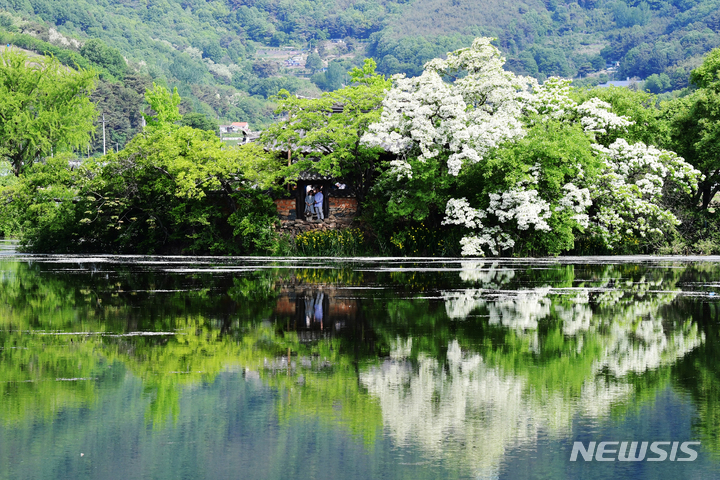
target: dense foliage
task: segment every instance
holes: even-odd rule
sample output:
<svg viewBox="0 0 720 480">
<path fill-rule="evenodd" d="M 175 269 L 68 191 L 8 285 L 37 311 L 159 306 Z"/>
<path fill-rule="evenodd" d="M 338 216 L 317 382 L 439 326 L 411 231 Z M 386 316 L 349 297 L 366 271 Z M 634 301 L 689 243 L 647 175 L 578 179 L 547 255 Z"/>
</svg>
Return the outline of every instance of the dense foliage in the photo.
<svg viewBox="0 0 720 480">
<path fill-rule="evenodd" d="M 351 63 L 360 64 L 363 56 L 375 57 L 379 73 L 419 75 L 425 62 L 470 45 L 477 35 L 498 37 L 496 44 L 508 59 L 507 68 L 515 73 L 533 76 L 541 80 L 551 76 L 588 77 L 590 82 L 636 77 L 648 80 L 645 88 L 655 93 L 686 87 L 688 74 L 706 52 L 720 45 L 718 0 L 657 0 L 653 2 L 594 0 L 567 3 L 535 0 L 511 6 L 497 0 L 485 0 L 480 6 L 472 0 L 393 0 L 342 2 L 335 0 L 313 0 L 302 2 L 216 0 L 212 1 L 160 0 L 141 2 L 83 0 L 74 2 L 41 0 L 0 0 L 0 44 L 9 43 L 41 53 L 53 53 L 62 63 L 100 68 L 103 81 L 122 82 L 128 74 L 141 75 L 166 86 L 178 86 L 186 102 L 184 113 L 193 110 L 226 121 L 247 121 L 258 127 L 271 123 L 273 106 L 268 99 L 282 89 L 308 96 L 349 84 L 345 73 Z M 122 145 L 132 137 L 128 128 L 114 140 Z M 283 63 L 296 54 L 304 59 L 296 67 Z"/>
<path fill-rule="evenodd" d="M 301 152 L 296 161 L 281 171 L 281 176 L 291 181 L 297 179 L 300 174 L 310 172 L 343 180 L 353 186 L 360 202 L 364 202 L 368 192 L 375 180 L 382 148 L 365 146 L 360 140 L 371 124 L 380 118 L 381 103 L 391 83 L 382 76 L 375 74 L 375 62 L 367 59 L 362 68 L 354 68 L 349 74 L 353 85 L 323 95 L 318 99 L 298 98 L 283 90 L 279 96 L 277 113 L 288 118 L 270 126 L 263 134 L 262 141 L 280 150 Z"/>
<path fill-rule="evenodd" d="M 258 143 L 230 148 L 215 135 L 216 124 L 200 114 L 181 115 L 182 97 L 157 84 L 145 92 L 142 120 L 148 125 L 121 150 L 69 166 L 69 155 L 46 156 L 14 181 L 3 175 L 3 231 L 20 234 L 26 247 L 38 251 L 102 251 L 244 253 L 298 252 L 313 255 L 333 250 L 403 255 L 557 255 L 562 253 L 717 252 L 715 197 L 717 182 L 717 51 L 692 73 L 693 91 L 688 95 L 660 103 L 652 94 L 623 89 L 577 90 L 568 81 L 553 77 L 542 82 L 504 70 L 504 60 L 489 38 L 478 38 L 473 45 L 429 62 L 419 77 L 394 76 L 390 81 L 376 73 L 372 59 L 348 73 L 352 84 L 314 99 L 280 93 L 277 113 L 285 118 L 267 129 Z M 275 216 L 270 191 L 283 192 L 308 172 L 341 180 L 357 194 L 365 235 L 346 250 L 335 245 L 284 240 L 274 232 Z"/>
<path fill-rule="evenodd" d="M 57 60 L 43 57 L 31 58 L 21 53 L 10 50 L 0 55 L 0 160 L 8 160 L 17 177 L 36 161 L 56 153 L 84 146 L 89 142 L 95 111 L 88 97 L 94 86 L 94 72 L 86 70 L 72 71 L 62 66 Z"/>
<path fill-rule="evenodd" d="M 68 155 L 59 155 L 34 165 L 6 193 L 11 202 L 6 214 L 18 220 L 24 246 L 34 251 L 173 252 L 245 253 L 256 252 L 272 253 L 278 246 L 272 228 L 275 222 L 275 209 L 271 199 L 260 190 L 254 171 L 275 169 L 273 157 L 265 154 L 259 146 L 227 147 L 213 132 L 173 124 L 181 118 L 176 107 L 181 97 L 157 86 L 147 92 L 147 98 L 156 115 L 148 118 L 148 127 L 119 152 L 85 162 L 79 168 L 69 169 Z"/>
</svg>

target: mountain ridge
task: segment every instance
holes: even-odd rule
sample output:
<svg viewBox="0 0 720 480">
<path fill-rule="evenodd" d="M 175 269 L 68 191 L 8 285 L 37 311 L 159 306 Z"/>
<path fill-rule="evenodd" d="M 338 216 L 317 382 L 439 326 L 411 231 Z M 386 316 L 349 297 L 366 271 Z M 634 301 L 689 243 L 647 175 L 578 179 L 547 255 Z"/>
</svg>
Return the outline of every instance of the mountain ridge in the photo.
<svg viewBox="0 0 720 480">
<path fill-rule="evenodd" d="M 248 121 L 257 128 L 274 121 L 272 97 L 281 88 L 304 95 L 318 95 L 321 90 L 333 90 L 348 81 L 344 73 L 367 56 L 375 58 L 380 73 L 418 75 L 426 61 L 470 44 L 475 36 L 492 36 L 507 59 L 507 68 L 515 73 L 535 76 L 541 80 L 553 75 L 576 78 L 589 85 L 605 79 L 664 75 L 659 90 L 683 89 L 687 84 L 689 72 L 710 49 L 720 46 L 720 0 L 583 0 L 564 2 L 556 0 L 527 0 L 515 3 L 498 0 L 307 0 L 300 2 L 273 0 L 0 0 L 0 39 L 33 50 L 67 57 L 67 62 L 83 62 L 101 70 L 101 81 L 121 81 L 125 72 L 144 78 L 143 84 L 154 82 L 178 88 L 185 101 L 184 111 L 196 111 L 223 121 Z M 100 41 L 91 55 L 82 51 L 83 45 L 92 40 Z M 125 59 L 127 66 L 117 64 L 118 54 Z M 282 48 L 291 48 L 294 56 L 284 55 Z M 50 45 L 67 51 L 51 50 Z"/>
</svg>

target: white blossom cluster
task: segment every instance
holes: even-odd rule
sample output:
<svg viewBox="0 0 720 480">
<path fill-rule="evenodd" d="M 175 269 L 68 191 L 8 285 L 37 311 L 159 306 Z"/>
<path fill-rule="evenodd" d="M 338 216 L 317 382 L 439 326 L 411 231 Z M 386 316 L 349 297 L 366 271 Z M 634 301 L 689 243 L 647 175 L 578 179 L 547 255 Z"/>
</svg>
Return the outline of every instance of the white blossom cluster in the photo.
<svg viewBox="0 0 720 480">
<path fill-rule="evenodd" d="M 616 115 L 610 111 L 611 105 L 597 98 L 592 98 L 575 108 L 580 115 L 580 121 L 585 131 L 590 132 L 605 133 L 609 130 L 623 129 L 632 124 L 627 117 Z"/>
<path fill-rule="evenodd" d="M 537 84 L 533 86 L 532 94 L 526 98 L 525 107 L 530 113 L 535 113 L 547 118 L 564 119 L 570 114 L 574 112 L 577 107 L 577 103 L 569 97 L 571 81 L 557 77 L 550 77 L 541 85 Z"/>
<path fill-rule="evenodd" d="M 48 31 L 48 38 L 49 42 L 55 45 L 66 47 L 70 47 L 78 49 L 82 46 L 82 43 L 76 39 L 65 36 L 52 27 Z"/>
<path fill-rule="evenodd" d="M 231 79 L 233 74 L 228 66 L 223 64 L 217 63 L 209 63 L 209 61 L 207 66 L 209 71 L 219 76 L 222 76 Z"/>
<path fill-rule="evenodd" d="M 541 115 L 541 120 L 552 119 L 567 121 L 579 121 L 585 132 L 605 133 L 609 130 L 624 129 L 633 123 L 627 117 L 614 114 L 611 110 L 611 105 L 597 98 L 592 98 L 579 105 L 570 97 L 571 80 L 555 77 L 551 77 L 542 84 L 534 86 L 532 93 L 526 99 L 526 111 Z"/>
<path fill-rule="evenodd" d="M 449 154 L 447 162 L 449 173 L 457 176 L 465 162 L 478 163 L 489 150 L 509 140 L 523 137 L 524 131 L 521 116 L 523 98 L 527 96 L 531 82 L 502 69 L 503 59 L 487 37 L 475 40 L 472 47 L 448 54 L 447 60 L 435 59 L 426 64 L 424 74 L 411 79 L 400 75 L 394 76 L 394 86 L 388 93 L 383 103 L 384 108 L 379 122 L 370 126 L 369 131 L 361 140 L 368 145 L 381 146 L 396 154 L 413 154 L 421 161 L 435 157 L 443 151 Z M 467 72 L 466 76 L 450 83 L 443 78 L 454 78 L 458 72 Z"/>
<path fill-rule="evenodd" d="M 496 226 L 483 229 L 482 233 L 474 235 L 469 235 L 464 237 L 459 241 L 462 247 L 461 252 L 462 256 L 485 256 L 485 249 L 489 250 L 492 255 L 498 255 L 501 251 L 509 249 L 513 247 L 515 243 L 509 234 L 502 231 L 499 227 Z"/>
<path fill-rule="evenodd" d="M 602 156 L 609 170 L 622 177 L 625 181 L 636 185 L 645 198 L 655 201 L 659 200 L 666 182 L 671 180 L 678 187 L 688 192 L 692 191 L 692 185 L 699 180 L 701 173 L 673 152 L 646 145 L 641 142 L 631 145 L 624 139 L 618 139 L 606 149 L 599 145 L 593 146 Z"/>
<path fill-rule="evenodd" d="M 397 176 L 397 181 L 400 182 L 405 178 L 412 179 L 412 167 L 407 161 L 403 160 L 394 160 L 390 162 L 390 170 L 392 174 Z"/>
<path fill-rule="evenodd" d="M 571 217 L 583 228 L 587 228 L 589 224 L 589 217 L 586 210 L 592 205 L 590 192 L 588 188 L 579 188 L 575 185 L 571 183 L 566 183 L 563 187 L 565 195 L 561 197 L 555 210 L 557 212 L 561 212 L 565 210 L 569 210 L 576 214 Z"/>
<path fill-rule="evenodd" d="M 450 199 L 446 205 L 446 217 L 443 222 L 443 224 L 447 224 L 462 225 L 472 229 L 482 229 L 483 227 L 481 220 L 487 216 L 482 210 L 476 209 L 470 206 L 468 200 L 464 197 L 457 199 Z"/>
<path fill-rule="evenodd" d="M 485 211 L 471 207 L 465 197 L 458 199 L 450 199 L 446 206 L 446 216 L 442 224 L 451 225 L 461 225 L 467 228 L 481 231 L 480 235 L 469 235 L 461 239 L 460 243 L 462 247 L 461 254 L 467 256 L 484 256 L 484 249 L 489 250 L 493 255 L 497 255 L 501 251 L 510 248 L 515 244 L 509 234 L 505 233 L 498 227 L 484 227 L 481 220 L 487 217 Z"/>
<path fill-rule="evenodd" d="M 550 231 L 547 221 L 551 214 L 550 204 L 538 196 L 537 190 L 527 190 L 520 187 L 500 194 L 490 194 L 490 204 L 486 210 L 471 208 L 466 198 L 450 199 L 446 206 L 446 216 L 442 224 L 451 225 L 461 225 L 473 230 L 480 230 L 477 234 L 465 236 L 461 240 L 462 254 L 468 256 L 484 256 L 487 250 L 493 255 L 497 255 L 502 251 L 513 247 L 515 242 L 508 232 L 511 228 L 525 230 Z M 480 220 L 485 219 L 490 215 L 502 225 L 485 227 Z M 565 203 L 573 201 L 568 199 Z"/>
<path fill-rule="evenodd" d="M 225 77 L 231 79 L 234 73 L 238 73 L 242 71 L 241 67 L 237 65 L 232 63 L 227 65 L 220 63 L 216 63 L 209 58 L 203 60 L 207 66 L 208 70 L 216 75 Z M 193 48 L 192 46 L 187 48 Z"/>
<path fill-rule="evenodd" d="M 528 230 L 532 224 L 535 230 L 542 230 L 549 231 L 550 227 L 546 221 L 551 215 L 549 203 L 539 197 L 537 190 L 528 190 L 514 189 L 500 194 L 489 194 L 490 202 L 487 212 L 495 215 L 498 219 L 500 223 L 506 223 L 514 220 L 517 224 L 518 230 Z"/>
<path fill-rule="evenodd" d="M 190 57 L 196 59 L 201 60 L 203 51 L 199 49 L 191 46 L 189 46 L 184 49 L 184 53 L 188 54 Z"/>
<path fill-rule="evenodd" d="M 658 149 L 639 142 L 631 146 L 623 139 L 619 139 L 607 148 L 596 144 L 595 149 L 604 161 L 605 169 L 600 173 L 593 186 L 592 198 L 597 210 L 592 222 L 596 234 L 611 248 L 624 237 L 643 237 L 653 233 L 661 233 L 670 226 L 679 224 L 677 218 L 668 210 L 658 204 L 668 183 L 687 192 L 700 179 L 701 173 L 672 152 Z"/>
</svg>

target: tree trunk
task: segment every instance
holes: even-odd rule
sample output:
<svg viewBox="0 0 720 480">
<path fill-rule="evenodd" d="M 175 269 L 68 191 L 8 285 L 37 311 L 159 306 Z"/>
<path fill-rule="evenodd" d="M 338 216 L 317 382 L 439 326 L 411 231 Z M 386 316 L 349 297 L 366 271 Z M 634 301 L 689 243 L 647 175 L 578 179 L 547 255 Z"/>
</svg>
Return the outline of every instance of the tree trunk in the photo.
<svg viewBox="0 0 720 480">
<path fill-rule="evenodd" d="M 700 192 L 701 190 L 701 194 L 702 210 L 707 209 L 711 201 L 713 196 L 713 192 L 712 185 L 707 182 L 702 182 L 699 186 Z"/>
</svg>

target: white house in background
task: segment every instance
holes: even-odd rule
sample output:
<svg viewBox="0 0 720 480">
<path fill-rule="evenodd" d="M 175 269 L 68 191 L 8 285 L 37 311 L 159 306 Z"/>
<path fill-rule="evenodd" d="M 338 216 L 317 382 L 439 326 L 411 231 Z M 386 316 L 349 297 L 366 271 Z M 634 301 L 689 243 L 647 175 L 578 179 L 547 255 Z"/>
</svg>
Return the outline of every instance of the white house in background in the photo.
<svg viewBox="0 0 720 480">
<path fill-rule="evenodd" d="M 246 133 L 250 131 L 248 122 L 234 122 L 229 125 L 220 125 L 219 128 L 221 134 Z"/>
</svg>

